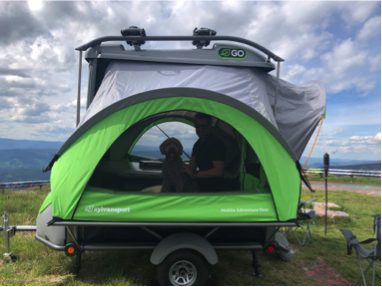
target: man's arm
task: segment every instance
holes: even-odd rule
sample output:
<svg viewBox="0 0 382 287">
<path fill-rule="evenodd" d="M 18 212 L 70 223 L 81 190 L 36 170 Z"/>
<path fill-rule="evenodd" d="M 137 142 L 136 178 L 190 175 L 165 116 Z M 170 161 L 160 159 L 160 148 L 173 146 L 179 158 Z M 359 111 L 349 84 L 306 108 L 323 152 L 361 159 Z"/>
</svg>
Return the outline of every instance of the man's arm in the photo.
<svg viewBox="0 0 382 287">
<path fill-rule="evenodd" d="M 220 177 L 223 175 L 224 169 L 224 161 L 213 161 L 213 165 L 214 167 L 208 170 L 202 171 L 198 171 L 197 176 L 198 177 L 203 178 Z"/>
</svg>

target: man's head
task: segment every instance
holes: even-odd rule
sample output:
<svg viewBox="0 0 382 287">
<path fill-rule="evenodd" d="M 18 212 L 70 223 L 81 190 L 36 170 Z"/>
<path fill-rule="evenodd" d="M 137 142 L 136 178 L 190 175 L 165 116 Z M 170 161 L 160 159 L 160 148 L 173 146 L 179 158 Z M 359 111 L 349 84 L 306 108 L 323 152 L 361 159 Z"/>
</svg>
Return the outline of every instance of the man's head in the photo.
<svg viewBox="0 0 382 287">
<path fill-rule="evenodd" d="M 210 134 L 212 127 L 212 117 L 208 115 L 202 113 L 198 113 L 195 117 L 195 125 L 196 133 L 200 139 L 204 139 Z"/>
</svg>

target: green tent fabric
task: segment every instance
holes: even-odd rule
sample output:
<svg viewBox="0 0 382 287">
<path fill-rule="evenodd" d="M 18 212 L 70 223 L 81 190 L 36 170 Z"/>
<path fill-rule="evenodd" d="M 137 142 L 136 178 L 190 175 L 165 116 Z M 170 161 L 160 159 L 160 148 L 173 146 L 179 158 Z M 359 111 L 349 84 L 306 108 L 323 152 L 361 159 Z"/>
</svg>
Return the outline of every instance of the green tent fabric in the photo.
<svg viewBox="0 0 382 287">
<path fill-rule="evenodd" d="M 251 117 L 235 108 L 219 102 L 199 98 L 187 97 L 170 97 L 150 100 L 131 105 L 110 115 L 90 128 L 71 144 L 53 165 L 51 177 L 51 195 L 42 206 L 52 203 L 53 217 L 67 220 L 76 219 L 77 206 L 81 204 L 82 198 L 86 199 L 86 203 L 91 205 L 92 201 L 98 203 L 96 193 L 84 193 L 85 188 L 97 165 L 105 153 L 120 135 L 135 123 L 149 116 L 163 112 L 179 110 L 185 110 L 206 113 L 228 123 L 242 134 L 256 152 L 262 164 L 270 185 L 271 193 L 275 207 L 276 217 L 260 218 L 250 214 L 247 221 L 272 221 L 276 220 L 283 221 L 295 219 L 300 193 L 300 177 L 294 161 L 288 153 L 267 129 Z M 198 208 L 196 205 L 194 209 L 195 219 L 191 211 L 189 221 L 209 221 L 210 219 L 197 218 Z M 114 218 L 110 216 L 106 217 L 98 216 L 97 221 L 121 220 L 119 216 Z"/>
</svg>

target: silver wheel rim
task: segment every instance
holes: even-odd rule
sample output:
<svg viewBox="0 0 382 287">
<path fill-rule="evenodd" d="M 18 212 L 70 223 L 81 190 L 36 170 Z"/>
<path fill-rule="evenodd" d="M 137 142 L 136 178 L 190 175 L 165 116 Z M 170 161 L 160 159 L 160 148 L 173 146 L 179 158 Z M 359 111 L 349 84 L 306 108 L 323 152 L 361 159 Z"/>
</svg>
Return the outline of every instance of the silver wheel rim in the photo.
<svg viewBox="0 0 382 287">
<path fill-rule="evenodd" d="M 173 264 L 170 269 L 169 274 L 169 278 L 172 285 L 177 286 L 190 286 L 196 281 L 197 275 L 197 271 L 195 267 L 191 262 L 183 260 L 182 260 Z"/>
</svg>

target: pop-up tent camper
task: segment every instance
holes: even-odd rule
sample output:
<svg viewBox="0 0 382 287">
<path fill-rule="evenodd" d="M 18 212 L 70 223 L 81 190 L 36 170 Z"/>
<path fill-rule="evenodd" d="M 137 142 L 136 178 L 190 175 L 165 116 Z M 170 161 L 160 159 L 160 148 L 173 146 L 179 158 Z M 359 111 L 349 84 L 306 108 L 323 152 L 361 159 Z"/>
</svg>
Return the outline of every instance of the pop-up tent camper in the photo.
<svg viewBox="0 0 382 287">
<path fill-rule="evenodd" d="M 74 247 L 78 255 L 85 250 L 103 250 L 133 248 L 155 248 L 151 261 L 156 264 L 166 261 L 181 242 L 187 242 L 187 248 L 197 250 L 212 264 L 217 262 L 216 254 L 210 255 L 202 251 L 192 236 L 196 236 L 210 247 L 260 249 L 270 242 L 275 227 L 295 224 L 301 188 L 298 160 L 325 111 L 326 96 L 324 86 L 319 82 L 311 82 L 298 87 L 267 73 L 275 69 L 272 59 L 279 63 L 282 59 L 257 44 L 240 38 L 209 36 L 179 37 L 106 37 L 97 39 L 76 49 L 86 52 L 85 58 L 90 64 L 87 110 L 76 130 L 57 153 L 47 169 L 51 171 L 51 191 L 39 211 L 36 239 L 55 249 L 68 251 L 69 246 Z M 145 188 L 161 184 L 162 176 L 159 170 L 143 169 L 139 162 L 146 159 L 130 154 L 137 140 L 149 129 L 160 123 L 175 121 L 193 125 L 196 112 L 213 116 L 213 133 L 224 141 L 227 148 L 224 179 L 232 189 L 211 193 L 160 193 L 140 192 Z M 141 40 L 193 40 L 199 49 L 187 50 L 140 50 Z M 216 44 L 210 49 L 201 49 L 208 44 L 206 40 L 229 40 L 244 43 L 250 47 L 227 44 Z M 136 50 L 125 50 L 123 45 L 107 44 L 102 42 L 128 39 Z M 163 246 L 172 242 L 170 250 L 163 251 Z M 266 54 L 268 58 L 256 52 L 254 47 Z M 233 234 L 230 228 L 242 228 Z M 171 238 L 180 236 L 174 244 Z M 177 286 L 170 278 L 166 282 Z"/>
</svg>

